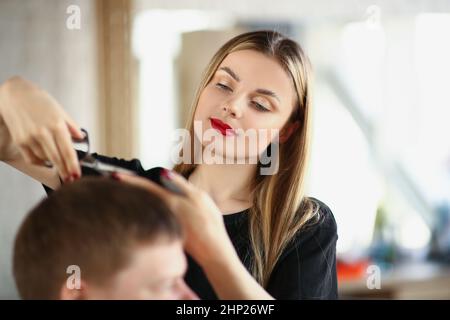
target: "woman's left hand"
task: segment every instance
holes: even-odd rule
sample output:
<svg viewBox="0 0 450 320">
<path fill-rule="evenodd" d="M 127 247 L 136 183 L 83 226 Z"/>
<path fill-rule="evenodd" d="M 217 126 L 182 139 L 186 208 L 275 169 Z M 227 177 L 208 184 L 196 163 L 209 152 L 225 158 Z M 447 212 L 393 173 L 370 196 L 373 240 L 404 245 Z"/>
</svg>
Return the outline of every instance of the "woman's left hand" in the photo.
<svg viewBox="0 0 450 320">
<path fill-rule="evenodd" d="M 183 227 L 186 239 L 185 248 L 190 255 L 201 265 L 211 262 L 211 260 L 225 258 L 227 253 L 233 254 L 234 248 L 227 234 L 223 220 L 222 214 L 210 196 L 204 191 L 196 187 L 180 175 L 172 171 L 168 171 L 167 176 L 185 195 L 179 195 L 162 187 L 150 180 L 142 177 L 120 174 L 115 175 L 119 180 L 134 185 L 142 187 L 162 198 L 170 209 L 175 213 Z"/>
</svg>

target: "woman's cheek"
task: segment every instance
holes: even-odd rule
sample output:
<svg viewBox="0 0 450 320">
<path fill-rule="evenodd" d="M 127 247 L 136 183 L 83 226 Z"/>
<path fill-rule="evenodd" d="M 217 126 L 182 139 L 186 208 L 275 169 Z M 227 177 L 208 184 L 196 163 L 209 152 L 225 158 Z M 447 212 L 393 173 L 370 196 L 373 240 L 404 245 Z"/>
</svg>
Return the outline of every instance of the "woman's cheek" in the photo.
<svg viewBox="0 0 450 320">
<path fill-rule="evenodd" d="M 211 103 L 211 102 L 209 98 L 203 93 L 200 97 L 199 102 L 198 102 L 195 114 L 195 119 L 201 120 L 202 119 L 209 116 L 210 110 L 209 111 Z"/>
</svg>

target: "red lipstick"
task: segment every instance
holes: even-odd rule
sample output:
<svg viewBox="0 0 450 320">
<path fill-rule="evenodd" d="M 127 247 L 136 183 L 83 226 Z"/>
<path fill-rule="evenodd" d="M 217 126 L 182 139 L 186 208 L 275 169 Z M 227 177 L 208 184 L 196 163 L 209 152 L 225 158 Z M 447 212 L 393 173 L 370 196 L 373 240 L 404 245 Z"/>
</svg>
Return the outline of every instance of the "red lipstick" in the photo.
<svg viewBox="0 0 450 320">
<path fill-rule="evenodd" d="M 210 119 L 211 125 L 213 128 L 221 132 L 222 135 L 226 136 L 230 136 L 235 135 L 235 133 L 232 127 L 218 119 L 214 118 L 211 117 Z"/>
</svg>

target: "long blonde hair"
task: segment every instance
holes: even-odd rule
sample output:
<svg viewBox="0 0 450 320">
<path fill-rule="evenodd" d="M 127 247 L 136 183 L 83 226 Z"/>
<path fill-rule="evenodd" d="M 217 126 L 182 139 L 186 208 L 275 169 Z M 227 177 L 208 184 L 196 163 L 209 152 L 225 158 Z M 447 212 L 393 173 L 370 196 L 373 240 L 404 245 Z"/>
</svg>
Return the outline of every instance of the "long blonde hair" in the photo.
<svg viewBox="0 0 450 320">
<path fill-rule="evenodd" d="M 206 69 L 193 102 L 187 125 L 192 140 L 194 136 L 194 116 L 201 92 L 208 85 L 220 64 L 229 53 L 241 50 L 255 50 L 277 60 L 290 76 L 293 82 L 297 96 L 296 105 L 288 122 L 297 120 L 300 124 L 299 128 L 293 133 L 287 141 L 279 145 L 278 163 L 279 167 L 278 173 L 273 175 L 261 175 L 256 172 L 251 184 L 253 199 L 253 205 L 249 210 L 249 235 L 253 256 L 251 268 L 251 273 L 262 286 L 266 287 L 272 272 L 283 251 L 302 227 L 313 218 L 318 216 L 318 205 L 310 198 L 304 196 L 304 188 L 310 151 L 311 119 L 311 69 L 309 61 L 302 49 L 296 42 L 275 31 L 255 31 L 236 36 L 223 45 L 213 57 Z M 196 166 L 192 160 L 190 164 L 182 163 L 175 165 L 174 170 L 186 177 L 195 170 Z M 258 168 L 262 166 L 259 162 Z"/>
</svg>

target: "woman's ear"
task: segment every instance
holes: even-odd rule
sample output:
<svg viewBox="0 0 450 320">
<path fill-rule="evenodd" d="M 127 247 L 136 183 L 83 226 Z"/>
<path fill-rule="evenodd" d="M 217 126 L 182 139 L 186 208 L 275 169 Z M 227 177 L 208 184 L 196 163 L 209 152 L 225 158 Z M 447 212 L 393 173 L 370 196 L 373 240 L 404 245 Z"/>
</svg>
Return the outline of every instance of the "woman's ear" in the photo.
<svg viewBox="0 0 450 320">
<path fill-rule="evenodd" d="M 294 132 L 300 127 L 300 122 L 298 121 L 294 121 L 296 122 L 290 123 L 282 130 L 282 131 L 279 138 L 279 142 L 281 143 L 285 143 Z"/>
</svg>

